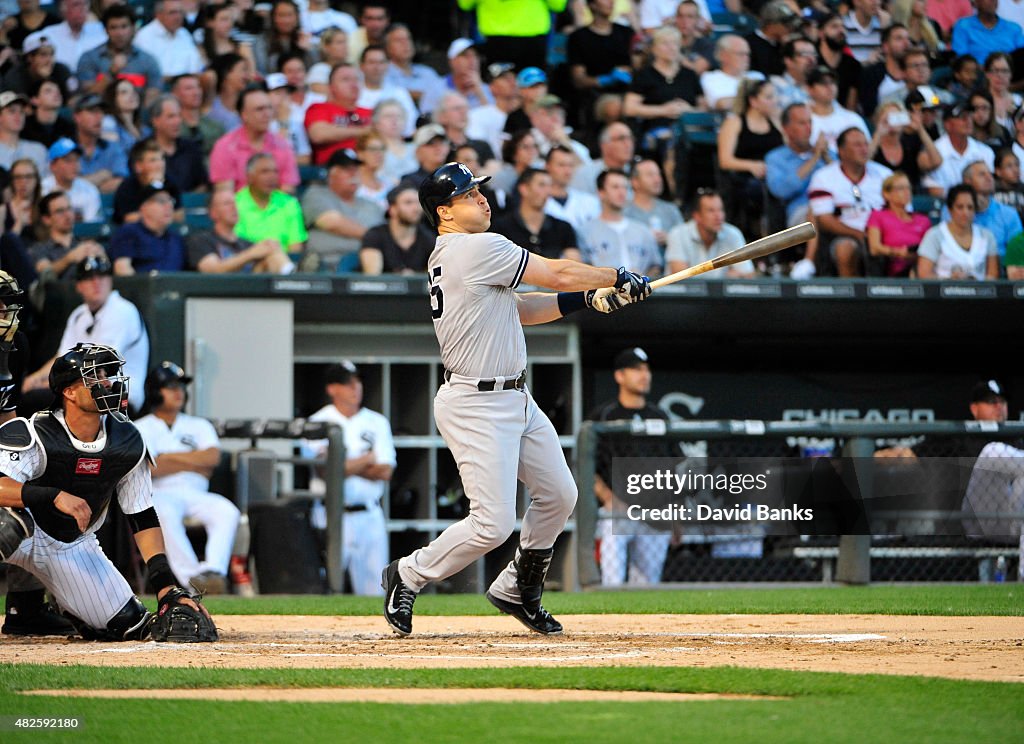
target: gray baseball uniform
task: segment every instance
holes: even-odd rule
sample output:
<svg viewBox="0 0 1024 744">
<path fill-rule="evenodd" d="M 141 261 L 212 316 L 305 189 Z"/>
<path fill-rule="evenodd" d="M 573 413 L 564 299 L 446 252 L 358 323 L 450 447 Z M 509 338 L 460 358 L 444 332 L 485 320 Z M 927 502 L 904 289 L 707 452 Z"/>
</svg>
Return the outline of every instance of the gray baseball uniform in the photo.
<svg viewBox="0 0 1024 744">
<path fill-rule="evenodd" d="M 525 339 L 517 308 L 516 289 L 526 269 L 530 253 L 496 233 L 450 234 L 439 236 L 428 263 L 433 320 L 447 379 L 434 398 L 435 421 L 457 464 L 470 507 L 469 515 L 443 532 L 434 541 L 398 562 L 401 580 L 417 593 L 428 583 L 451 576 L 507 540 L 515 529 L 517 478 L 528 487 L 531 502 L 523 518 L 520 544 L 523 549 L 551 549 L 573 510 L 577 496 L 576 485 L 564 457 L 554 427 L 535 402 L 522 380 L 527 360 Z M 489 593 L 508 602 L 521 603 L 514 564 L 510 563 L 492 583 Z"/>
</svg>

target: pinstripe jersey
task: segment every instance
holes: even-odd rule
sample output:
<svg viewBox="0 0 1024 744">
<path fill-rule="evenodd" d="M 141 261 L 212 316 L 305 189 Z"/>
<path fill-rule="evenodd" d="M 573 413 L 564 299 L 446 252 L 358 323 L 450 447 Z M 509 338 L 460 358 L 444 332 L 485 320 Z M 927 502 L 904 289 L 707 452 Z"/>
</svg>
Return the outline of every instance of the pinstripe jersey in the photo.
<svg viewBox="0 0 1024 744">
<path fill-rule="evenodd" d="M 515 377 L 525 369 L 527 361 L 525 337 L 519 317 L 515 289 L 521 281 L 529 259 L 529 252 L 498 234 L 490 232 L 477 234 L 446 234 L 438 237 L 428 262 L 428 271 L 434 326 L 444 367 L 455 374 L 476 378 Z"/>
<path fill-rule="evenodd" d="M 37 527 L 62 542 L 72 542 L 83 534 L 92 534 L 102 525 L 110 500 L 116 491 L 121 509 L 127 514 L 139 513 L 152 506 L 150 470 L 142 438 L 132 423 L 119 421 L 104 415 L 97 440 L 83 443 L 72 435 L 64 420 L 63 412 L 38 412 L 27 422 L 32 444 L 24 450 L 0 450 L 0 472 L 22 483 L 32 482 L 37 485 L 57 487 L 87 501 L 92 511 L 90 523 L 85 533 L 79 531 L 74 519 L 52 506 L 32 514 Z"/>
</svg>

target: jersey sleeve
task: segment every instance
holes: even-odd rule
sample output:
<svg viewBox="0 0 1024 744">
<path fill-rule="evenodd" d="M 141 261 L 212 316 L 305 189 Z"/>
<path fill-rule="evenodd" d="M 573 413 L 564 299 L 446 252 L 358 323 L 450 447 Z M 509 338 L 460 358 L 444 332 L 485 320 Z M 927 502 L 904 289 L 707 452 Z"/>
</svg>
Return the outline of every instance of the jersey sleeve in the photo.
<svg viewBox="0 0 1024 744">
<path fill-rule="evenodd" d="M 468 284 L 476 284 L 516 288 L 521 281 L 529 259 L 529 252 L 501 235 L 494 233 L 484 233 L 467 237 L 462 255 L 468 264 L 465 275 Z"/>
<path fill-rule="evenodd" d="M 143 456 L 132 470 L 118 482 L 116 489 L 120 506 L 124 514 L 135 514 L 152 507 L 152 483 L 148 457 Z"/>
<path fill-rule="evenodd" d="M 213 448 L 220 448 L 220 443 L 219 438 L 213 425 L 207 419 L 198 418 L 195 422 L 195 435 L 197 442 L 197 450 L 203 450 Z"/>
<path fill-rule="evenodd" d="M 21 483 L 25 483 L 41 476 L 45 468 L 45 464 L 43 460 L 41 447 L 37 443 L 25 450 L 15 451 L 0 448 L 0 475 L 6 476 Z"/>
<path fill-rule="evenodd" d="M 382 414 L 377 420 L 378 435 L 374 444 L 374 452 L 377 462 L 383 464 L 387 464 L 393 467 L 397 466 L 397 456 L 395 448 L 390 423 Z"/>
</svg>

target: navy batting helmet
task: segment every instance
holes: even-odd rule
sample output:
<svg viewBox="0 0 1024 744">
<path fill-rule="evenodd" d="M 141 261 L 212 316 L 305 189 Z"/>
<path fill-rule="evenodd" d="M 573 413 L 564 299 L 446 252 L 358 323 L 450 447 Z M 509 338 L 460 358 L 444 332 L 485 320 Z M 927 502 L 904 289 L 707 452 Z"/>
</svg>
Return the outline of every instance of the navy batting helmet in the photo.
<svg viewBox="0 0 1024 744">
<path fill-rule="evenodd" d="M 81 343 L 55 359 L 49 374 L 49 386 L 55 397 L 53 408 L 58 409 L 62 406 L 63 390 L 81 380 L 89 390 L 100 413 L 108 413 L 120 420 L 127 421 L 128 392 L 129 378 L 123 374 L 124 358 L 112 347 L 99 344 Z"/>
<path fill-rule="evenodd" d="M 419 186 L 419 199 L 430 223 L 434 228 L 438 228 L 439 220 L 436 209 L 456 197 L 466 193 L 490 180 L 490 176 L 480 177 L 475 177 L 465 164 L 457 162 L 449 162 L 436 170 Z"/>
<path fill-rule="evenodd" d="M 170 361 L 163 361 L 149 372 L 145 381 L 145 404 L 147 408 L 152 409 L 158 407 L 163 404 L 162 388 L 177 385 L 186 386 L 192 382 L 192 378 L 186 375 L 185 371 L 178 365 Z"/>
</svg>

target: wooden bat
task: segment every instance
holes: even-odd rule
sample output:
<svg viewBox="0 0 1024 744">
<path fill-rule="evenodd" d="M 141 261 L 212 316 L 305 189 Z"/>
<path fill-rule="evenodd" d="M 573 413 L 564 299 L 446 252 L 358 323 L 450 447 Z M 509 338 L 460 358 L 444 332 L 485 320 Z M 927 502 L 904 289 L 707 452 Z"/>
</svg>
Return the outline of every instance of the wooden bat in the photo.
<svg viewBox="0 0 1024 744">
<path fill-rule="evenodd" d="M 719 268 L 736 264 L 748 260 L 753 260 L 808 241 L 816 235 L 816 230 L 809 221 L 759 239 L 733 250 L 696 265 L 658 279 L 651 282 L 651 287 L 655 289 Z"/>
</svg>

